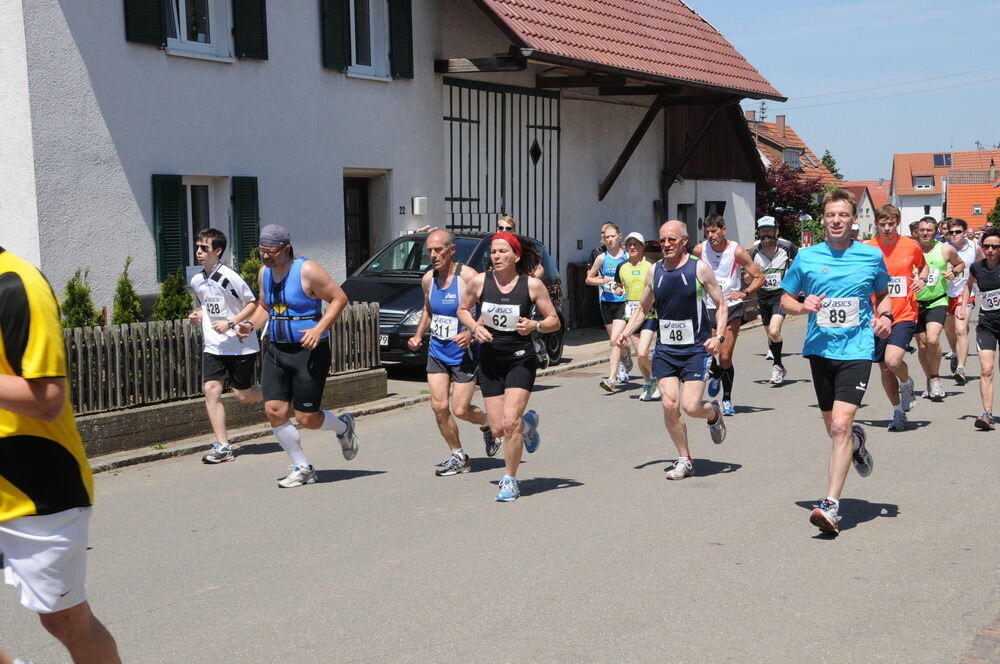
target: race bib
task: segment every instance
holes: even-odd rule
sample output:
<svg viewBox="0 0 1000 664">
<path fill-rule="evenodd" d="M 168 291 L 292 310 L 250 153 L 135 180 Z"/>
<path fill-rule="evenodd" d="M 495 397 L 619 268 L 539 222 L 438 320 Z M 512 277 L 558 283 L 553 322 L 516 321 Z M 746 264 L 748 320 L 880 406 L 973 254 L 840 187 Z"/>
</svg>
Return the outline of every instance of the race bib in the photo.
<svg viewBox="0 0 1000 664">
<path fill-rule="evenodd" d="M 995 311 L 1000 309 L 1000 289 L 995 289 L 990 291 L 980 292 L 980 307 L 981 311 Z"/>
<path fill-rule="evenodd" d="M 718 277 L 717 280 L 725 298 L 731 293 L 731 288 L 732 284 L 731 279 L 727 277 Z"/>
<path fill-rule="evenodd" d="M 609 281 L 611 282 L 606 282 L 601 285 L 601 289 L 605 292 L 610 294 L 614 294 L 615 288 L 616 283 L 613 281 Z"/>
<path fill-rule="evenodd" d="M 904 297 L 907 293 L 907 278 L 902 276 L 898 277 L 890 277 L 888 284 L 888 296 L 891 298 L 899 298 Z"/>
<path fill-rule="evenodd" d="M 694 336 L 693 324 L 691 320 L 665 320 L 661 319 L 659 322 L 660 330 L 660 343 L 664 345 L 678 346 L 681 345 L 690 345 L 695 343 Z"/>
<path fill-rule="evenodd" d="M 932 287 L 936 285 L 940 277 L 940 271 L 937 267 L 933 269 L 929 270 L 928 276 L 926 282 L 926 287 Z"/>
<path fill-rule="evenodd" d="M 497 304 L 488 302 L 484 302 L 482 306 L 482 317 L 486 326 L 495 330 L 509 332 L 516 331 L 516 325 L 518 321 L 520 313 L 520 309 L 519 305 L 513 304 Z"/>
<path fill-rule="evenodd" d="M 774 272 L 769 272 L 765 273 L 765 281 L 763 287 L 766 290 L 776 290 L 781 288 L 782 278 L 782 274 L 779 270 Z"/>
<path fill-rule="evenodd" d="M 627 301 L 625 307 L 624 319 L 629 319 L 633 316 L 638 309 L 639 305 L 639 301 Z"/>
<path fill-rule="evenodd" d="M 449 316 L 438 314 L 433 314 L 431 324 L 431 332 L 433 337 L 443 340 L 449 340 L 457 335 L 459 322 L 457 317 Z"/>
<path fill-rule="evenodd" d="M 222 320 L 227 318 L 227 314 L 225 302 L 225 298 L 220 295 L 206 297 L 204 304 L 205 310 L 211 320 Z"/>
<path fill-rule="evenodd" d="M 854 327 L 859 326 L 859 314 L 860 310 L 859 299 L 855 297 L 849 298 L 832 298 L 824 299 L 822 303 L 822 309 L 816 313 L 816 323 L 821 327 L 839 328 Z"/>
</svg>

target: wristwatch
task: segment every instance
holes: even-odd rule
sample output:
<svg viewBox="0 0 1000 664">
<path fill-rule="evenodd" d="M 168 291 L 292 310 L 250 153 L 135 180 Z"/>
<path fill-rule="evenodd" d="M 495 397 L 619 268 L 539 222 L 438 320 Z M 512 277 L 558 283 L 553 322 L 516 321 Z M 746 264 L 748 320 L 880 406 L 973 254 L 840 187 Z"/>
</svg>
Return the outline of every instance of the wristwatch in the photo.
<svg viewBox="0 0 1000 664">
<path fill-rule="evenodd" d="M 726 339 L 727 338 L 723 335 L 716 335 L 716 337 L 715 337 L 720 343 L 724 343 Z"/>
<path fill-rule="evenodd" d="M 227 324 L 230 330 L 235 328 L 235 325 L 233 321 L 231 320 L 227 320 Z"/>
<path fill-rule="evenodd" d="M 540 333 L 541 333 L 541 321 L 537 321 L 536 324 L 536 331 Z"/>
<path fill-rule="evenodd" d="M 890 312 L 881 312 L 879 317 L 886 317 L 891 321 L 889 322 L 894 322 L 894 317 L 892 313 Z"/>
</svg>

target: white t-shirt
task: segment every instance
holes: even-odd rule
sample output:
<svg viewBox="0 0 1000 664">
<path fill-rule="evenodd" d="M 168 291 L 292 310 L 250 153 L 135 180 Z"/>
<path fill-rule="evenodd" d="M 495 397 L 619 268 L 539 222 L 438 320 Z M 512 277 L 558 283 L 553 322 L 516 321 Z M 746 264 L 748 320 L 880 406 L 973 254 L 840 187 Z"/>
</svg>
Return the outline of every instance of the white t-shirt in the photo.
<svg viewBox="0 0 1000 664">
<path fill-rule="evenodd" d="M 234 330 L 228 330 L 223 334 L 217 333 L 211 326 L 212 322 L 219 320 L 231 320 L 250 302 L 258 299 L 240 275 L 226 265 L 220 263 L 210 274 L 203 270 L 191 279 L 190 285 L 196 300 L 202 311 L 202 326 L 205 352 L 217 355 L 241 355 L 260 352 L 258 337 L 254 333 L 242 340 L 238 338 Z"/>
</svg>

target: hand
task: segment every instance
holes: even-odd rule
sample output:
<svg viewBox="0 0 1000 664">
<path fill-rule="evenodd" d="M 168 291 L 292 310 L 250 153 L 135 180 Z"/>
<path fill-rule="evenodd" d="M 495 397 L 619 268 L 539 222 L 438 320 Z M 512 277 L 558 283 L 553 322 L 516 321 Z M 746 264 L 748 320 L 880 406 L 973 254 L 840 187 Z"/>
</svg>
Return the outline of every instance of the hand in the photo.
<svg viewBox="0 0 1000 664">
<path fill-rule="evenodd" d="M 518 321 L 515 328 L 518 333 L 523 336 L 529 336 L 536 328 L 536 322 L 532 319 L 523 317 L 519 317 Z"/>
<path fill-rule="evenodd" d="M 212 322 L 211 326 L 214 331 L 220 334 L 224 334 L 228 332 L 230 328 L 227 320 L 217 320 Z"/>
<path fill-rule="evenodd" d="M 409 338 L 407 342 L 407 346 L 411 351 L 416 352 L 422 345 L 422 336 L 415 334 Z"/>
<path fill-rule="evenodd" d="M 474 329 L 474 333 L 475 339 L 481 343 L 492 343 L 493 339 L 492 335 L 489 331 L 484 325 L 477 325 Z"/>
<path fill-rule="evenodd" d="M 914 292 L 922 290 L 926 285 L 926 281 L 918 277 L 910 280 L 910 291 Z"/>
<path fill-rule="evenodd" d="M 872 322 L 874 330 L 876 336 L 883 339 L 888 337 L 891 331 L 892 323 L 887 317 L 880 315 L 876 315 Z"/>
<path fill-rule="evenodd" d="M 188 322 L 192 325 L 196 326 L 201 324 L 202 317 L 202 313 L 200 309 L 191 312 L 187 317 Z"/>
<path fill-rule="evenodd" d="M 624 293 L 624 287 L 622 284 L 616 283 L 613 289 L 614 293 L 619 296 L 623 295 Z"/>
<path fill-rule="evenodd" d="M 238 338 L 243 339 L 247 338 L 253 330 L 251 323 L 245 321 L 240 323 L 235 326 L 234 330 Z"/>
<path fill-rule="evenodd" d="M 808 295 L 803 302 L 803 307 L 805 311 L 813 313 L 819 312 L 822 308 L 822 302 L 826 295 L 825 293 L 821 295 Z"/>
<path fill-rule="evenodd" d="M 967 319 L 968 313 L 968 309 L 966 305 L 960 304 L 955 310 L 955 315 L 957 320 L 963 321 Z"/>
<path fill-rule="evenodd" d="M 616 346 L 624 348 L 627 344 L 628 336 L 623 333 L 619 333 L 611 339 L 610 344 L 612 347 Z"/>
<path fill-rule="evenodd" d="M 301 345 L 305 348 L 311 350 L 317 347 L 318 344 L 321 340 L 321 336 L 326 331 L 318 327 L 314 327 L 299 332 L 302 334 Z"/>
<path fill-rule="evenodd" d="M 452 339 L 459 347 L 463 349 L 467 348 L 471 344 L 473 340 L 472 333 L 467 329 L 461 332 L 452 338 Z"/>
<path fill-rule="evenodd" d="M 717 336 L 712 336 L 703 343 L 703 345 L 707 352 L 714 355 L 718 353 L 721 348 L 721 343 Z"/>
<path fill-rule="evenodd" d="M 747 293 L 744 291 L 732 291 L 729 296 L 728 299 L 732 301 L 744 300 L 747 296 Z"/>
<path fill-rule="evenodd" d="M 957 274 L 952 267 L 946 269 L 944 276 L 946 280 L 952 280 L 956 278 Z"/>
</svg>

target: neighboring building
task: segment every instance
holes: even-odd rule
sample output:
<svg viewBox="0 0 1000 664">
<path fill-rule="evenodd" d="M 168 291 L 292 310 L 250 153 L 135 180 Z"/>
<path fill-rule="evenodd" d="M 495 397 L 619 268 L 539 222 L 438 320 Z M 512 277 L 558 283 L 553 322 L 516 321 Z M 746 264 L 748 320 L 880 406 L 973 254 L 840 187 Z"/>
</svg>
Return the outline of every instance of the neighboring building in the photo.
<svg viewBox="0 0 1000 664">
<path fill-rule="evenodd" d="M 874 211 L 877 206 L 873 202 L 868 186 L 862 182 L 853 182 L 841 181 L 838 186 L 851 192 L 854 196 L 856 200 L 857 217 L 859 226 L 860 237 L 865 238 L 870 238 L 876 234 Z"/>
<path fill-rule="evenodd" d="M 138 291 L 151 294 L 165 275 L 193 264 L 193 237 L 203 226 L 221 227 L 232 239 L 227 262 L 248 255 L 261 224 L 280 222 L 291 230 L 297 254 L 319 260 L 340 280 L 393 236 L 426 224 L 473 230 L 489 230 L 501 212 L 517 217 L 522 230 L 546 243 L 562 268 L 589 255 L 603 219 L 652 235 L 663 218 L 684 217 L 696 236 L 702 215 L 721 210 L 744 244 L 752 237 L 755 191 L 764 177 L 737 104 L 741 98 L 784 99 L 715 29 L 679 0 L 621 0 L 615 8 L 557 0 L 321 0 L 282 4 L 260 0 L 206 0 L 203 4 L 155 0 L 31 1 L 0 4 L 0 221 L 0 244 L 39 264 L 59 291 L 77 267 L 89 267 L 97 305 L 110 305 L 115 281 L 128 254 Z M 187 14 L 202 5 L 208 16 Z"/>
<path fill-rule="evenodd" d="M 940 219 L 946 216 L 961 217 L 973 225 L 979 225 L 973 212 L 979 207 L 983 216 L 982 223 L 995 202 L 996 195 L 988 202 L 989 189 L 988 185 L 997 183 L 996 169 L 1000 161 L 1000 151 L 974 150 L 976 151 L 894 154 L 891 199 L 901 210 L 903 230 L 907 228 L 909 223 L 927 215 Z M 959 187 L 955 192 L 952 187 Z"/>
<path fill-rule="evenodd" d="M 756 120 L 756 111 L 746 110 L 745 115 L 765 167 L 783 163 L 802 173 L 804 177 L 818 177 L 822 186 L 834 184 L 839 182 L 816 155 L 787 123 L 785 115 L 776 115 L 774 123 L 764 122 Z"/>
</svg>

